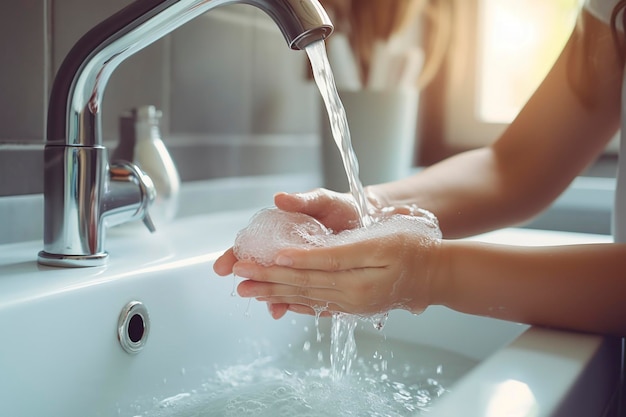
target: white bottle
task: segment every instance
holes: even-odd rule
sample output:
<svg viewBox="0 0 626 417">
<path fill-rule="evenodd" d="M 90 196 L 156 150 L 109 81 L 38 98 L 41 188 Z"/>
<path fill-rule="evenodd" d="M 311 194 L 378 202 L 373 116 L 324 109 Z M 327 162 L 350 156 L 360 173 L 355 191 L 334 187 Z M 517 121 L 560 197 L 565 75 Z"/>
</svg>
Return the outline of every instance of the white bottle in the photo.
<svg viewBox="0 0 626 417">
<path fill-rule="evenodd" d="M 149 105 L 133 109 L 132 116 L 121 117 L 120 125 L 121 131 L 120 143 L 114 155 L 114 159 L 119 158 L 132 161 L 152 179 L 157 192 L 156 198 L 150 209 L 150 215 L 157 229 L 161 226 L 173 220 L 177 213 L 180 187 L 180 178 L 175 165 L 165 145 L 162 140 L 159 125 L 162 113 L 153 106 Z"/>
</svg>

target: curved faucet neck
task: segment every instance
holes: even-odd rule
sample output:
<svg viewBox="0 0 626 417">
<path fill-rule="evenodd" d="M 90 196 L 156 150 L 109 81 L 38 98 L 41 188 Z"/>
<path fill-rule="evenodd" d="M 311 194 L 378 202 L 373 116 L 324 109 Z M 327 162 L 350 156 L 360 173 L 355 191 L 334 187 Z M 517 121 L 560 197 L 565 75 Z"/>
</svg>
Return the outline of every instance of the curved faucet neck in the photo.
<svg viewBox="0 0 626 417">
<path fill-rule="evenodd" d="M 155 197 L 152 181 L 132 164 L 121 165 L 111 164 L 102 142 L 101 128 L 102 98 L 108 79 L 117 66 L 127 58 L 192 19 L 217 6 L 234 3 L 250 4 L 263 10 L 278 24 L 290 47 L 299 49 L 314 41 L 327 37 L 332 31 L 332 24 L 317 0 L 138 0 L 89 31 L 71 50 L 58 72 L 50 98 L 46 144 L 44 154 L 44 250 L 39 253 L 39 263 L 56 266 L 93 266 L 105 264 L 107 257 L 104 245 L 105 230 L 109 226 L 140 219 L 153 230 L 147 210 Z"/>
<path fill-rule="evenodd" d="M 67 56 L 57 73 L 50 97 L 46 142 L 51 145 L 84 146 L 102 146 L 101 123 L 101 106 L 103 93 L 110 76 L 117 66 L 127 58 L 196 17 L 218 6 L 236 3 L 247 4 L 257 7 L 267 13 L 278 25 L 291 48 L 300 49 L 315 40 L 324 39 L 332 33 L 333 28 L 329 18 L 317 0 L 137 0 L 95 27 L 80 39 Z"/>
</svg>

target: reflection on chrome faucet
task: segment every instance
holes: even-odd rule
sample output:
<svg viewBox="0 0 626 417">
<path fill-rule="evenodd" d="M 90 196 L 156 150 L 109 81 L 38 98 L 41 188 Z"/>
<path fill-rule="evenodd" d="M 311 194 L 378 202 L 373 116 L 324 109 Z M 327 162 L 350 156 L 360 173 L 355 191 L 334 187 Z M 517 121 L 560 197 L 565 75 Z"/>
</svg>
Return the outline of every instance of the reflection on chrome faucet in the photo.
<svg viewBox="0 0 626 417">
<path fill-rule="evenodd" d="M 97 266 L 106 263 L 107 254 L 104 248 L 105 227 L 143 218 L 148 228 L 153 228 L 147 211 L 154 197 L 154 188 L 150 178 L 132 164 L 117 165 L 110 163 L 101 139 L 101 101 L 108 79 L 117 66 L 127 58 L 194 18 L 220 5 L 239 3 L 252 5 L 266 12 L 278 25 L 291 49 L 301 49 L 314 41 L 326 38 L 332 33 L 333 27 L 326 13 L 317 0 L 137 0 L 95 27 L 78 41 L 59 69 L 52 89 L 49 106 L 46 145 L 44 155 L 44 250 L 39 253 L 39 263 L 56 266 Z"/>
</svg>

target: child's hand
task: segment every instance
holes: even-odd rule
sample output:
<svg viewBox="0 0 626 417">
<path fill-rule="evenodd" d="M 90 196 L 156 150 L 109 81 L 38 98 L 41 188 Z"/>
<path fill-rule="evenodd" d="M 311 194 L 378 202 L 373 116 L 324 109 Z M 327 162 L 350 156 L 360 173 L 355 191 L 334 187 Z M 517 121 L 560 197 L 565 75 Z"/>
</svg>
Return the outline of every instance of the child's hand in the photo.
<svg viewBox="0 0 626 417">
<path fill-rule="evenodd" d="M 275 204 L 279 209 L 290 212 L 298 212 L 306 214 L 316 219 L 335 232 L 338 232 L 358 226 L 358 221 L 356 211 L 351 199 L 348 195 L 339 193 L 324 189 L 317 189 L 306 193 L 298 193 L 294 194 L 282 193 L 276 194 L 274 200 Z M 214 265 L 214 269 L 217 274 L 221 276 L 231 275 L 232 271 L 232 266 L 237 260 L 231 247 L 221 256 L 216 261 Z"/>
<path fill-rule="evenodd" d="M 287 193 L 279 193 L 275 195 L 274 200 L 276 207 L 282 210 L 290 212 L 298 212 L 306 214 L 314 218 L 335 233 L 360 226 L 352 197 L 347 194 L 338 193 L 330 190 L 320 188 L 309 192 L 289 194 Z"/>
<path fill-rule="evenodd" d="M 339 246 L 304 249 L 284 249 L 276 257 L 274 266 L 264 267 L 248 262 L 236 262 L 233 268 L 235 275 L 249 279 L 239 284 L 238 293 L 243 297 L 251 297 L 270 303 L 270 311 L 275 318 L 282 316 L 287 310 L 313 315 L 315 310 L 325 309 L 331 312 L 343 312 L 360 315 L 371 315 L 400 307 L 418 314 L 434 301 L 431 296 L 431 272 L 436 266 L 438 240 L 418 236 L 413 233 L 395 231 L 384 236 Z"/>
<path fill-rule="evenodd" d="M 216 260 L 213 268 L 218 275 L 224 276 L 232 273 L 250 280 L 240 283 L 239 294 L 245 297 L 254 297 L 267 302 L 270 314 L 276 319 L 281 318 L 289 310 L 301 313 L 314 314 L 314 308 L 327 308 L 332 311 L 341 311 L 358 314 L 371 314 L 395 308 L 404 308 L 416 312 L 426 307 L 418 303 L 413 305 L 394 291 L 407 285 L 400 285 L 406 278 L 408 271 L 398 270 L 422 258 L 415 253 L 405 254 L 404 259 L 398 255 L 406 250 L 406 246 L 410 241 L 417 245 L 416 250 L 427 241 L 424 237 L 407 232 L 391 234 L 384 239 L 378 238 L 339 247 L 281 251 L 281 254 L 299 261 L 290 265 L 281 265 L 285 259 L 277 258 L 277 267 L 263 267 L 250 262 L 239 262 L 231 247 Z M 306 193 L 293 194 L 281 193 L 275 195 L 274 202 L 278 208 L 285 211 L 303 213 L 315 218 L 336 233 L 357 227 L 359 223 L 351 196 L 323 189 L 317 189 Z M 415 210 L 409 207 L 375 209 L 379 218 L 399 213 L 427 218 L 437 223 L 430 213 Z M 322 287 L 315 287 L 315 280 L 328 280 L 330 275 L 335 280 L 330 292 L 339 298 L 323 297 Z M 369 256 L 373 253 L 379 253 L 381 258 Z M 309 282 L 314 287 L 308 288 Z"/>
</svg>

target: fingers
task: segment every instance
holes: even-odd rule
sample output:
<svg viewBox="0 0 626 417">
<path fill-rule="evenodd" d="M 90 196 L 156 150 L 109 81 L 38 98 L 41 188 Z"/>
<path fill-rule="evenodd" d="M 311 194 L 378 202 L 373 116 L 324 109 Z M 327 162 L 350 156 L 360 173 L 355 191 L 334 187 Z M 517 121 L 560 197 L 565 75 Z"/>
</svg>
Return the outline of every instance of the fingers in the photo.
<svg viewBox="0 0 626 417">
<path fill-rule="evenodd" d="M 320 271 L 308 270 L 296 270 L 277 266 L 269 267 L 265 267 L 249 262 L 237 262 L 233 268 L 233 273 L 240 278 L 246 278 L 260 284 L 265 283 L 270 283 L 301 287 L 327 289 L 337 288 L 337 280 L 341 275 L 328 274 Z"/>
<path fill-rule="evenodd" d="M 287 313 L 289 306 L 288 304 L 282 303 L 272 303 L 268 302 L 267 304 L 268 310 L 271 316 L 276 320 L 280 319 L 281 318 Z"/>
<path fill-rule="evenodd" d="M 314 308 L 313 308 L 309 306 L 297 304 L 289 304 L 288 307 L 288 311 L 291 311 L 300 314 L 311 315 L 315 315 L 317 314 Z M 326 310 L 319 313 L 320 318 L 321 317 L 330 317 L 332 313 L 330 311 Z"/>
<path fill-rule="evenodd" d="M 277 193 L 274 197 L 274 204 L 280 209 L 287 211 L 304 213 L 315 217 L 320 211 L 325 210 L 332 199 L 329 190 L 319 188 L 317 189 L 303 193 Z"/>
<path fill-rule="evenodd" d="M 302 194 L 278 193 L 274 197 L 274 202 L 277 207 L 282 210 L 290 212 L 302 212 L 306 214 L 310 214 L 305 210 L 306 204 L 306 199 L 302 197 Z"/>
<path fill-rule="evenodd" d="M 343 298 L 340 292 L 334 289 L 318 288 L 281 284 L 267 283 L 249 280 L 244 280 L 237 287 L 237 292 L 240 296 L 249 298 L 253 297 L 265 301 L 278 302 L 276 303 L 309 300 L 323 304 L 328 300 L 338 301 Z"/>
<path fill-rule="evenodd" d="M 364 241 L 356 245 L 350 244 L 338 246 L 314 248 L 305 250 L 299 249 L 286 249 L 279 252 L 275 260 L 276 265 L 287 267 L 296 270 L 314 270 L 330 272 L 342 271 L 365 268 L 377 268 L 385 266 L 385 262 L 379 258 L 379 252 L 376 248 L 376 243 Z"/>
<path fill-rule="evenodd" d="M 274 196 L 274 200 L 275 204 L 278 208 L 286 211 L 303 213 L 315 218 L 326 226 L 337 232 L 349 228 L 353 228 L 357 219 L 354 205 L 349 195 L 320 188 L 306 193 L 297 193 L 293 194 L 279 193 Z"/>
<path fill-rule="evenodd" d="M 313 316 L 317 314 L 315 309 L 309 306 L 300 304 L 271 303 L 270 303 L 268 303 L 268 310 L 273 318 L 277 320 L 281 318 L 289 311 L 294 312 L 298 314 L 308 315 Z M 327 310 L 318 312 L 320 317 L 331 317 L 331 312 Z"/>
<path fill-rule="evenodd" d="M 237 259 L 234 254 L 232 248 L 227 249 L 215 262 L 213 266 L 215 273 L 221 276 L 226 276 L 231 274 L 233 266 L 237 261 Z"/>
<path fill-rule="evenodd" d="M 384 267 L 385 263 L 375 241 L 363 241 L 356 244 L 350 244 L 328 247 L 321 247 L 306 249 L 285 249 L 280 251 L 274 261 L 276 265 L 301 270 L 314 270 L 332 272 L 361 268 Z M 268 274 L 268 270 L 273 273 L 273 269 L 261 268 L 252 263 L 239 261 L 235 256 L 232 248 L 228 248 L 215 262 L 213 268 L 218 275 L 225 276 L 233 273 L 239 277 L 255 279 L 261 279 Z M 291 277 L 299 277 L 299 274 L 292 274 Z M 262 270 L 267 272 L 261 275 Z M 335 285 L 331 283 L 324 286 Z"/>
<path fill-rule="evenodd" d="M 318 300 L 313 300 L 300 297 L 259 297 L 255 300 L 262 302 L 268 302 L 268 307 L 271 306 L 270 312 L 274 318 L 274 309 L 282 313 L 282 308 L 295 312 L 305 314 L 316 314 L 318 313 L 325 316 L 331 313 L 340 312 L 349 313 L 348 309 L 336 304 Z"/>
<path fill-rule="evenodd" d="M 276 306 L 281 304 L 290 305 L 295 304 L 304 305 L 314 308 L 328 308 L 334 311 L 343 311 L 354 308 L 352 297 L 343 286 L 353 287 L 350 283 L 355 281 L 354 270 L 343 271 L 332 274 L 318 271 L 301 271 L 278 267 L 259 267 L 254 264 L 239 263 L 235 265 L 234 272 L 247 279 L 239 283 L 237 287 L 237 292 L 241 297 L 252 298 L 270 303 L 275 306 L 270 307 L 270 312 L 274 318 L 281 317 L 286 311 L 283 306 Z"/>
</svg>

